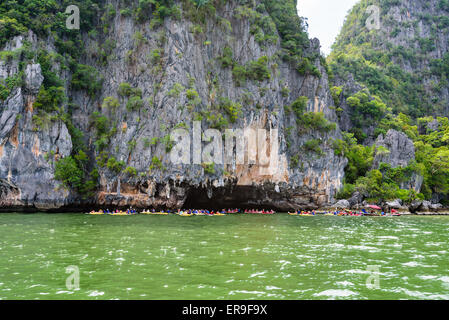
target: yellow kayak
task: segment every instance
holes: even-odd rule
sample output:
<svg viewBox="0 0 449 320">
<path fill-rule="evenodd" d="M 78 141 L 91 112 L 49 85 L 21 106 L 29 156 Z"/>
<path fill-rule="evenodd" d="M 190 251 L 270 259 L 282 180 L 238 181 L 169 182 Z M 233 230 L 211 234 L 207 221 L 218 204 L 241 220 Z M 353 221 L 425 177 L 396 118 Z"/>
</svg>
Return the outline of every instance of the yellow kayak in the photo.
<svg viewBox="0 0 449 320">
<path fill-rule="evenodd" d="M 163 212 L 142 212 L 142 214 L 149 215 L 169 215 L 169 213 Z"/>
<path fill-rule="evenodd" d="M 109 215 L 116 216 L 126 216 L 135 215 L 135 213 L 131 214 L 131 213 L 129 214 L 125 212 L 120 212 L 118 213 L 112 213 Z"/>
<path fill-rule="evenodd" d="M 309 214 L 298 214 L 301 216 L 313 216 L 315 215 Z"/>
<path fill-rule="evenodd" d="M 226 214 L 218 213 L 219 214 L 214 214 L 214 216 L 226 216 Z"/>
<path fill-rule="evenodd" d="M 189 217 L 194 216 L 194 214 L 182 213 L 180 213 L 179 216 L 185 217 Z"/>
<path fill-rule="evenodd" d="M 102 212 L 92 212 L 87 214 L 91 215 L 103 215 L 106 213 Z"/>
<path fill-rule="evenodd" d="M 324 216 L 336 216 L 333 214 L 324 214 Z"/>
<path fill-rule="evenodd" d="M 289 215 L 294 216 L 300 215 L 296 213 L 289 213 Z"/>
</svg>

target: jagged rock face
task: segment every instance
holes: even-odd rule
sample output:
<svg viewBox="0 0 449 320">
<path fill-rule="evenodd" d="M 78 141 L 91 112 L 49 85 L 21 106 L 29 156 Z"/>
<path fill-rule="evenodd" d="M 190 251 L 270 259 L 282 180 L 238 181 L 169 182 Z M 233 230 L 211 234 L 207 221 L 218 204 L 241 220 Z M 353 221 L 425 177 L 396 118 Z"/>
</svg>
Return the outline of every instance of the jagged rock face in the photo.
<svg viewBox="0 0 449 320">
<path fill-rule="evenodd" d="M 433 121 L 426 123 L 419 123 L 418 126 L 418 132 L 423 135 L 428 133 L 429 132 L 434 132 L 440 130 L 441 125 L 437 119 L 434 119 Z"/>
<path fill-rule="evenodd" d="M 409 210 L 414 213 L 427 213 L 434 212 L 438 213 L 439 212 L 443 209 L 443 205 L 439 203 L 433 203 L 429 201 L 421 201 L 415 200 L 417 201 L 413 201 L 409 207 Z"/>
<path fill-rule="evenodd" d="M 38 93 L 44 79 L 43 74 L 42 76 L 41 68 L 40 64 L 30 64 L 28 65 L 27 65 L 25 73 L 26 77 L 25 79 L 26 87 L 30 92 L 30 93 L 34 95 Z"/>
<path fill-rule="evenodd" d="M 415 148 L 412 140 L 407 137 L 404 133 L 393 130 L 389 130 L 386 135 L 380 135 L 377 140 L 375 144 L 377 148 L 382 147 L 388 150 L 390 152 L 377 152 L 373 162 L 373 168 L 379 168 L 380 163 L 385 163 L 390 164 L 392 168 L 402 167 L 406 167 L 411 161 L 415 159 Z"/>
<path fill-rule="evenodd" d="M 338 122 L 341 130 L 349 132 L 354 126 L 351 120 L 351 108 L 348 104 L 344 96 L 345 95 L 351 96 L 362 90 L 363 87 L 355 81 L 353 75 L 349 73 L 348 77 L 344 78 L 336 77 L 334 80 L 335 87 L 336 86 L 344 88 L 344 93 L 340 94 L 339 99 L 340 109 L 341 107 L 342 111 L 339 117 Z"/>
<path fill-rule="evenodd" d="M 337 202 L 334 206 L 337 208 L 346 209 L 351 207 L 349 206 L 351 206 L 349 201 L 347 200 L 341 200 Z"/>
<path fill-rule="evenodd" d="M 99 168 L 100 182 L 97 194 L 92 204 L 103 206 L 166 207 L 174 209 L 184 206 L 251 207 L 262 206 L 280 210 L 320 207 L 333 202 L 336 192 L 341 188 L 347 159 L 334 155 L 330 140 L 342 137 L 339 128 L 328 133 L 311 130 L 299 135 L 295 118 L 283 109 L 302 95 L 308 98 L 306 112 L 322 112 L 329 121 L 337 121 L 326 73 L 317 58 L 315 64 L 323 76 L 302 76 L 290 65 L 274 57 L 281 50 L 280 43 L 260 46 L 251 33 L 249 19 L 237 19 L 234 14 L 239 2 L 229 1 L 217 14 L 231 22 L 232 30 L 226 29 L 211 18 L 202 34 L 191 33 L 193 24 L 187 20 L 166 19 L 163 26 L 156 30 L 138 24 L 131 18 L 118 14 L 113 18 L 106 38 L 115 42 L 108 64 L 100 66 L 94 63 L 99 40 L 86 37 L 87 52 L 91 53 L 82 63 L 95 66 L 105 80 L 102 91 L 93 98 L 84 92 L 73 90 L 66 84 L 67 94 L 78 108 L 73 110 L 72 118 L 74 125 L 84 133 L 94 158 L 100 154 L 94 150 L 95 132 L 89 120 L 94 111 L 101 111 L 117 129 L 105 151 L 109 158 L 114 158 L 137 170 L 137 176 L 131 176 L 123 172 L 118 175 L 106 167 Z M 57 121 L 42 130 L 34 130 L 32 105 L 43 79 L 39 63 L 26 66 L 26 93 L 19 90 L 0 106 L 0 177 L 15 186 L 20 193 L 19 202 L 24 206 L 32 206 L 43 209 L 82 204 L 83 200 L 60 186 L 60 182 L 54 180 L 54 165 L 44 159 L 44 155 L 56 150 L 55 158 L 69 156 L 72 150 L 71 138 L 64 123 Z M 263 166 L 257 164 L 217 164 L 212 173 L 199 164 L 173 165 L 164 143 L 149 145 L 144 141 L 167 136 L 175 126 L 187 127 L 190 134 L 197 114 L 219 102 L 219 96 L 242 103 L 242 111 L 235 123 L 229 123 L 229 129 L 263 129 L 270 133 L 278 129 L 278 164 L 274 173 L 262 173 Z M 266 56 L 272 58 L 269 63 L 271 78 L 260 82 L 249 80 L 240 86 L 235 83 L 231 69 L 222 67 L 217 61 L 226 47 L 230 47 L 237 62 L 242 65 Z M 127 100 L 117 94 L 120 84 L 125 82 L 142 91 L 144 106 L 138 110 L 126 110 Z M 184 89 L 177 95 L 168 94 L 177 85 L 197 91 L 200 102 L 190 109 L 185 106 L 192 103 Z M 303 152 L 301 148 L 310 139 L 320 140 L 322 155 Z M 117 97 L 121 104 L 114 112 L 100 107 L 105 97 Z M 159 158 L 164 169 L 156 168 L 149 172 L 154 157 Z M 319 54 L 319 43 L 316 39 L 311 41 L 309 51 Z M 156 48 L 161 51 L 161 59 L 157 63 L 150 57 Z M 299 165 L 293 169 L 289 160 L 294 156 L 298 156 Z M 137 45 L 134 36 L 138 30 L 145 40 Z M 203 131 L 211 127 L 204 117 L 201 121 Z M 287 146 L 287 128 L 293 131 L 289 139 L 291 147 Z M 287 87 L 290 93 L 287 97 L 280 92 Z M 4 203 L 9 203 L 7 193 L 2 193 Z M 68 82 L 71 74 L 62 73 L 62 77 Z M 47 48 L 54 47 L 50 39 Z M 110 1 L 117 8 L 118 1 Z M 202 142 L 203 149 L 209 144 Z M 267 148 L 268 154 L 275 151 Z"/>
<path fill-rule="evenodd" d="M 15 206 L 20 207 L 21 203 L 21 198 L 19 189 L 17 187 L 6 180 L 0 179 L 0 206 L 3 207 L 9 208 Z"/>
<path fill-rule="evenodd" d="M 363 194 L 357 191 L 353 193 L 352 197 L 348 200 L 351 208 L 355 208 L 359 207 L 362 203 L 364 199 L 364 198 Z"/>
<path fill-rule="evenodd" d="M 361 61 L 366 61 L 376 68 L 355 67 L 350 71 L 357 82 L 362 84 L 370 89 L 371 93 L 377 95 L 395 111 L 410 114 L 414 117 L 432 114 L 433 115 L 446 116 L 448 112 L 449 90 L 445 71 L 441 69 L 441 64 L 445 64 L 449 50 L 447 40 L 449 29 L 446 20 L 449 10 L 446 2 L 438 0 L 406 0 L 373 2 L 364 0 L 357 3 L 350 12 L 335 45 L 334 58 L 338 55 L 347 53 L 352 55 Z M 369 30 L 367 26 L 368 17 L 367 8 L 374 5 L 380 8 L 379 27 Z M 391 82 L 388 86 L 384 80 L 377 82 L 370 71 L 377 72 L 382 76 L 386 74 Z M 350 76 L 346 75 L 336 84 L 346 86 L 345 79 Z M 354 52 L 348 53 L 349 49 Z"/>
<path fill-rule="evenodd" d="M 377 152 L 373 162 L 373 168 L 378 169 L 381 163 L 389 164 L 392 168 L 405 167 L 409 165 L 415 158 L 415 149 L 413 141 L 403 133 L 392 129 L 388 131 L 386 135 L 380 135 L 376 141 L 375 144 Z M 413 189 L 418 192 L 420 191 L 423 183 L 423 176 L 414 173 L 409 180 L 401 184 L 401 188 L 408 190 Z M 379 146 L 389 151 L 386 152 L 379 151 Z"/>
<path fill-rule="evenodd" d="M 65 124 L 61 121 L 55 121 L 45 125 L 44 130 L 37 130 L 33 122 L 33 103 L 44 79 L 39 64 L 28 64 L 25 69 L 24 87 L 15 89 L 6 100 L 0 103 L 0 175 L 3 190 L 0 194 L 0 203 L 1 207 L 22 208 L 33 208 L 41 210 L 55 209 L 68 204 L 69 191 L 58 187 L 60 183 L 54 180 L 54 166 L 43 158 L 52 151 L 55 159 L 70 155 L 72 148 L 71 138 Z M 18 70 L 14 67 L 17 62 L 12 60 L 12 64 L 2 64 L 2 70 L 9 70 L 9 76 L 13 75 Z M 23 43 L 23 37 L 17 37 L 11 42 L 15 44 L 12 48 L 20 48 Z M 35 41 L 34 37 L 30 34 L 29 41 Z"/>
</svg>

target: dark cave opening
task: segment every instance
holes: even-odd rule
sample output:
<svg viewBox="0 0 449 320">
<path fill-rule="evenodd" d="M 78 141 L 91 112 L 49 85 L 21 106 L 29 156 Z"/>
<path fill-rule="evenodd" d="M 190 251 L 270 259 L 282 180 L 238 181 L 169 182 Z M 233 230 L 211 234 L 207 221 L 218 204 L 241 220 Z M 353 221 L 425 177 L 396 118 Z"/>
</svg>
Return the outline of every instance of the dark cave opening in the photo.
<svg viewBox="0 0 449 320">
<path fill-rule="evenodd" d="M 234 186 L 232 190 L 228 188 L 213 188 L 211 197 L 208 196 L 208 189 L 203 187 L 195 188 L 190 189 L 189 193 L 185 202 L 183 208 L 188 209 L 208 209 L 212 210 L 231 209 L 237 208 L 242 210 L 249 209 L 255 209 L 276 210 L 276 207 L 272 205 L 273 202 L 268 199 L 265 194 L 261 192 L 259 188 L 251 186 Z"/>
</svg>

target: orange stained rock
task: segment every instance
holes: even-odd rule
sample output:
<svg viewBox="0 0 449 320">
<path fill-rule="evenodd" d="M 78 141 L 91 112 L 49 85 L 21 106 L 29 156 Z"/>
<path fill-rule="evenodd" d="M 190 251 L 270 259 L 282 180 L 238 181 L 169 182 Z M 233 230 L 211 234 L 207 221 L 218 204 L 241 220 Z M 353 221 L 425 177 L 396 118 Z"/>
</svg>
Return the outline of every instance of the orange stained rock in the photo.
<svg viewBox="0 0 449 320">
<path fill-rule="evenodd" d="M 32 152 L 36 158 L 39 157 L 40 153 L 40 141 L 37 134 L 35 134 L 34 137 L 34 141 L 32 149 Z"/>
<path fill-rule="evenodd" d="M 11 132 L 9 139 L 10 143 L 16 147 L 14 148 L 18 148 L 19 143 L 18 138 L 19 130 L 17 121 L 14 127 Z"/>
<path fill-rule="evenodd" d="M 32 114 L 34 110 L 34 99 L 30 98 L 27 98 L 26 105 L 26 112 L 28 112 Z"/>
</svg>

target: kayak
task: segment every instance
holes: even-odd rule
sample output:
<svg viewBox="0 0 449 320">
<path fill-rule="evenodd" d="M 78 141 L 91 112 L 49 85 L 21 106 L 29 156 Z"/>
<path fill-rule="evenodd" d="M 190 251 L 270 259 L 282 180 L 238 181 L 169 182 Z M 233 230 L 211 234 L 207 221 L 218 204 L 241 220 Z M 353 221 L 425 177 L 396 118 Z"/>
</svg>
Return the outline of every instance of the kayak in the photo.
<svg viewBox="0 0 449 320">
<path fill-rule="evenodd" d="M 194 216 L 194 214 L 182 213 L 180 213 L 179 216 L 185 217 L 189 217 Z"/>
<path fill-rule="evenodd" d="M 128 216 L 135 215 L 138 213 L 129 213 L 129 214 L 125 212 L 121 212 L 117 213 L 112 213 L 109 215 L 114 216 Z"/>
<path fill-rule="evenodd" d="M 216 214 L 213 215 L 215 216 L 226 216 L 226 214 L 218 213 Z"/>
<path fill-rule="evenodd" d="M 301 216 L 313 216 L 315 215 L 309 214 L 298 214 Z"/>
<path fill-rule="evenodd" d="M 102 212 L 92 212 L 87 214 L 91 215 L 103 215 L 106 213 Z"/>
<path fill-rule="evenodd" d="M 336 216 L 333 214 L 324 214 L 324 216 Z"/>
<path fill-rule="evenodd" d="M 169 215 L 169 213 L 163 212 L 143 212 L 140 214 L 149 215 Z"/>
</svg>

